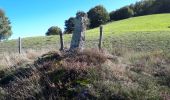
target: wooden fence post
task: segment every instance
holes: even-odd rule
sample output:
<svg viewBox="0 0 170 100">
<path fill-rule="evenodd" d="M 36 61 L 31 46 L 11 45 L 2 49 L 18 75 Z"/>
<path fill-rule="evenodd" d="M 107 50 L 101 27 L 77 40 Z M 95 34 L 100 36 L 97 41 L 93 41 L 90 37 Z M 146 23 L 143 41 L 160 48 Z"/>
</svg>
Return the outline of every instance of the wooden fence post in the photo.
<svg viewBox="0 0 170 100">
<path fill-rule="evenodd" d="M 99 48 L 101 51 L 102 46 L 102 42 L 103 34 L 103 26 L 100 26 L 100 31 L 99 44 Z"/>
<path fill-rule="evenodd" d="M 21 38 L 19 37 L 18 41 L 18 45 L 19 55 L 21 53 L 22 43 L 21 42 Z"/>
<path fill-rule="evenodd" d="M 60 47 L 61 46 L 60 48 L 61 52 L 64 48 L 63 35 L 63 33 L 60 33 L 60 45 L 61 43 Z"/>
</svg>

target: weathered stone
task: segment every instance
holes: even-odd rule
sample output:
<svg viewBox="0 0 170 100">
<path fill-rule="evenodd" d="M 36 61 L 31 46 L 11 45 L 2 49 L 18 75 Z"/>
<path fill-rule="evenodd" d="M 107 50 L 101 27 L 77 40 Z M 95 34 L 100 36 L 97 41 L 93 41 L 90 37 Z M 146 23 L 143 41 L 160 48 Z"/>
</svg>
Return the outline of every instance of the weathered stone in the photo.
<svg viewBox="0 0 170 100">
<path fill-rule="evenodd" d="M 71 42 L 70 48 L 71 50 L 74 49 L 81 49 L 81 51 L 84 47 L 85 41 L 85 32 L 87 27 L 88 21 L 87 14 L 83 13 L 77 13 L 75 20 L 74 19 L 75 26 Z"/>
</svg>

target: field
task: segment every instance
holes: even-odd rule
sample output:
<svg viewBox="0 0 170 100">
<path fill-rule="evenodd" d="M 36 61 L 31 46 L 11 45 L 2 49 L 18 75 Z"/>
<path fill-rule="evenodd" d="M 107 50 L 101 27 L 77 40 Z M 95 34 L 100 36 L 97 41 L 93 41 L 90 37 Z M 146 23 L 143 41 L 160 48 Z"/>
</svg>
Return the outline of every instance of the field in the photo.
<svg viewBox="0 0 170 100">
<path fill-rule="evenodd" d="M 104 26 L 104 37 L 103 46 L 106 48 L 110 49 L 113 47 L 127 47 L 131 49 L 140 50 L 149 50 L 158 49 L 169 50 L 170 46 L 170 14 L 159 14 L 157 15 L 152 15 L 137 17 L 127 19 L 119 21 L 112 22 L 105 25 Z M 22 40 L 23 44 L 23 49 L 36 49 L 51 48 L 59 48 L 59 36 L 50 36 L 46 37 L 42 36 L 43 37 L 35 37 L 25 38 Z M 96 29 L 89 30 L 87 31 L 86 36 L 86 42 L 87 47 L 97 47 L 99 35 L 99 28 L 94 28 Z M 11 40 L 9 41 L 5 41 L 1 43 L 0 44 L 0 54 L 1 54 L 7 51 L 10 52 L 17 52 L 17 41 L 15 40 Z M 69 47 L 69 43 L 71 39 L 71 35 L 65 35 L 64 37 L 65 43 L 65 47 Z"/>
<path fill-rule="evenodd" d="M 5 41 L 0 44 L 0 68 L 1 66 L 0 75 L 0 99 L 6 98 L 13 99 L 22 98 L 33 99 L 45 99 L 49 98 L 56 99 L 96 99 L 129 100 L 170 100 L 170 53 L 170 14 L 159 14 L 157 15 L 151 15 L 131 18 L 119 21 L 109 23 L 104 26 L 104 33 L 103 46 L 104 50 L 100 51 L 97 49 L 99 34 L 99 28 L 88 30 L 86 34 L 86 50 L 74 53 L 56 51 L 60 48 L 59 41 L 59 36 L 35 37 L 26 38 L 22 39 L 23 49 L 29 51 L 19 54 L 17 52 L 17 41 L 15 40 Z M 64 35 L 65 47 L 69 49 L 69 44 L 71 39 L 71 35 Z M 1 54 L 5 53 L 5 57 Z"/>
</svg>

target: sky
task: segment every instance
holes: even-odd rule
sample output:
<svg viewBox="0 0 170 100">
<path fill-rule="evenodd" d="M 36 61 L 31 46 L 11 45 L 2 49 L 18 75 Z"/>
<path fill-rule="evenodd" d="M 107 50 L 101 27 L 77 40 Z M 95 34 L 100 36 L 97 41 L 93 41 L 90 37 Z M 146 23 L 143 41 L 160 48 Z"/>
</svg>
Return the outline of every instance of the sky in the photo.
<svg viewBox="0 0 170 100">
<path fill-rule="evenodd" d="M 83 11 L 88 12 L 88 10 L 97 5 L 103 5 L 107 10 L 109 12 L 129 4 L 134 3 L 140 0 L 0 0 L 0 9 L 4 10 L 11 23 L 13 34 L 10 39 L 15 39 L 19 37 L 25 37 L 40 36 L 44 36 L 48 29 L 52 26 L 57 26 L 61 28 L 64 32 L 64 22 L 70 17 L 74 17 L 77 11 Z"/>
</svg>

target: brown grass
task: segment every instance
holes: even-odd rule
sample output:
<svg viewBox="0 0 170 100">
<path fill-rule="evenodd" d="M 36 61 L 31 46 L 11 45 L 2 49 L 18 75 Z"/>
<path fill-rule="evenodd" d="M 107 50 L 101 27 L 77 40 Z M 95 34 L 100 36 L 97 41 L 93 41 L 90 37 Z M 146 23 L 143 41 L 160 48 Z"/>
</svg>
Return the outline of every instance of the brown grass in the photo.
<svg viewBox="0 0 170 100">
<path fill-rule="evenodd" d="M 33 63 L 37 58 L 43 54 L 44 54 L 50 51 L 51 49 L 50 50 L 46 50 L 46 49 L 35 51 L 37 50 L 28 49 L 30 50 L 26 50 L 21 53 L 22 54 L 16 53 L 4 53 L 1 59 L 0 60 L 0 69 L 4 69 L 14 67 L 21 66 L 19 65 Z"/>
<path fill-rule="evenodd" d="M 96 99 L 94 98 L 104 99 L 141 99 L 158 99 L 163 98 L 168 100 L 170 92 L 169 85 L 170 76 L 169 74 L 170 70 L 169 65 L 169 57 L 166 52 L 161 51 L 147 52 L 137 52 L 133 51 L 123 52 L 127 50 L 118 51 L 114 50 L 113 56 L 105 50 L 91 49 L 86 49 L 82 51 L 69 52 L 49 51 L 38 52 L 30 50 L 20 55 L 10 56 L 6 56 L 5 62 L 9 62 L 5 65 L 8 66 L 19 66 L 11 71 L 11 67 L 7 71 L 0 73 L 2 77 L 0 77 L 0 93 L 4 93 L 5 98 L 10 97 L 7 99 L 50 99 L 63 99 L 61 98 L 70 99 L 82 99 L 82 94 L 87 93 L 87 98 Z M 40 57 L 39 54 L 44 54 Z M 13 58 L 18 57 L 17 60 Z M 47 52 L 45 54 L 42 52 Z M 25 59 L 20 59 L 23 57 Z"/>
<path fill-rule="evenodd" d="M 107 55 L 103 52 L 100 51 L 96 49 L 86 49 L 82 51 L 78 51 L 77 53 L 68 53 L 64 54 L 65 58 L 65 59 L 62 60 L 62 62 L 63 66 L 67 67 L 79 69 L 79 68 L 82 69 L 94 66 L 97 66 L 103 63 L 107 60 Z"/>
</svg>

